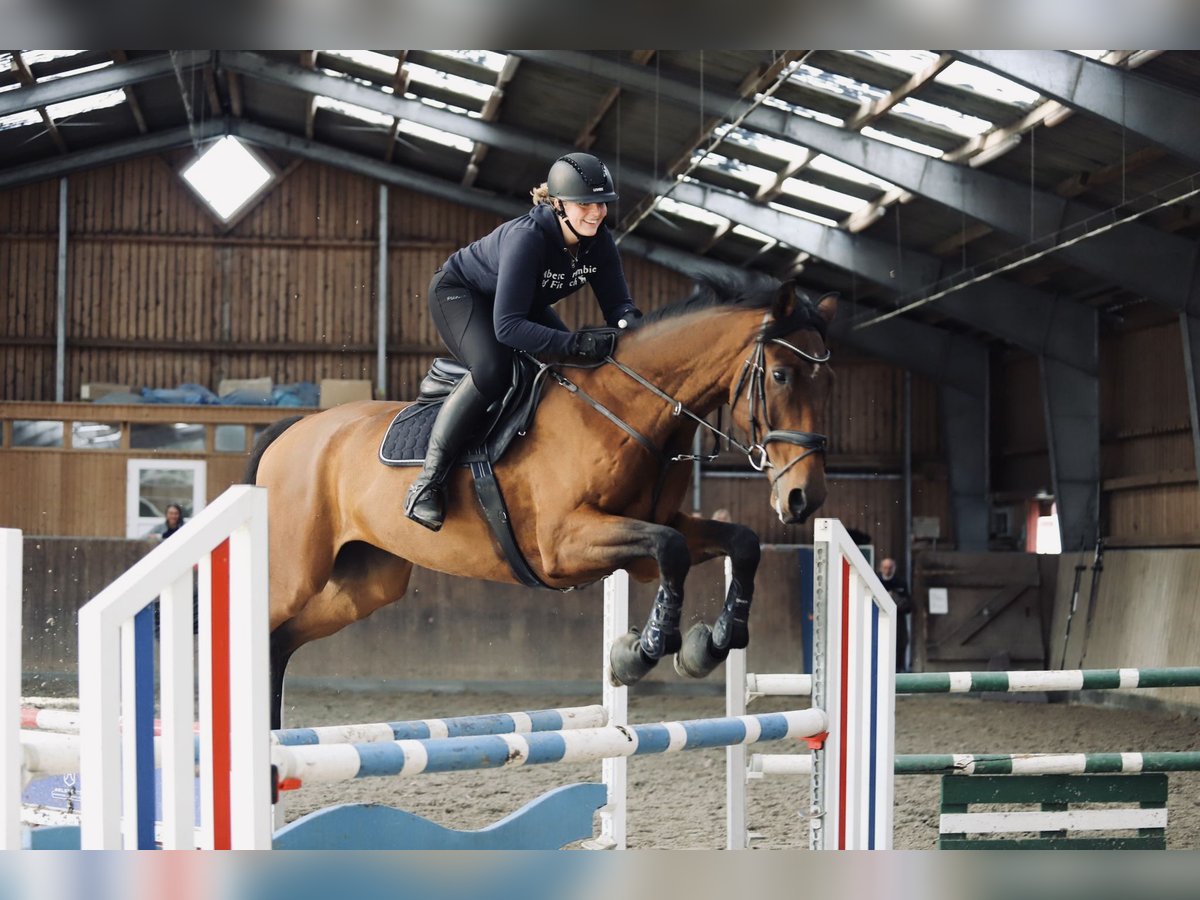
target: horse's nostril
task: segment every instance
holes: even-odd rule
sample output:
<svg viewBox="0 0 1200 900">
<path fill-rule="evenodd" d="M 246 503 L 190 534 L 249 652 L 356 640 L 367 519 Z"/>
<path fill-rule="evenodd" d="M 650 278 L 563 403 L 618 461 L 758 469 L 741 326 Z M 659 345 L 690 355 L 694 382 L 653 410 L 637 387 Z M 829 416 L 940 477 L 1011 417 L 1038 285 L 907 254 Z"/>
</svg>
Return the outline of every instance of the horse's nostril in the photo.
<svg viewBox="0 0 1200 900">
<path fill-rule="evenodd" d="M 804 490 L 800 488 L 795 488 L 790 491 L 788 495 L 788 509 L 790 514 L 794 517 L 799 518 L 803 516 L 807 504 Z"/>
</svg>

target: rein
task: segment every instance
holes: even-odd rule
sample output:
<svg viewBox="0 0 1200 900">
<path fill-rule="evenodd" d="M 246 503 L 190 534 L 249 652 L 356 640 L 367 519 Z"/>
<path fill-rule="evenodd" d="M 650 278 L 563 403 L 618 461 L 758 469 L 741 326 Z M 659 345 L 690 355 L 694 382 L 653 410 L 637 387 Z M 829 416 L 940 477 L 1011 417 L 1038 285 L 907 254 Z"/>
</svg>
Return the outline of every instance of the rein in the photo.
<svg viewBox="0 0 1200 900">
<path fill-rule="evenodd" d="M 715 440 L 723 439 L 745 454 L 752 468 L 758 471 L 776 468 L 769 458 L 767 447 L 770 443 L 787 443 L 806 448 L 804 452 L 779 469 L 769 480 L 772 486 L 795 464 L 815 453 L 825 454 L 828 436 L 812 432 L 774 429 L 768 417 L 765 388 L 765 344 L 770 343 L 784 347 L 803 359 L 816 364 L 826 363 L 832 356 L 827 349 L 823 355 L 815 356 L 780 338 L 760 339 L 755 340 L 755 348 L 743 364 L 730 405 L 735 407 L 745 388 L 749 429 L 749 445 L 744 445 L 730 434 L 711 424 L 632 369 L 610 356 L 593 366 L 572 366 L 579 368 L 596 368 L 600 365 L 610 364 L 673 407 L 672 416 L 686 416 L 714 434 Z M 663 474 L 655 494 L 655 506 L 668 463 L 698 460 L 711 461 L 718 453 L 702 456 L 681 453 L 662 461 L 662 453 L 652 442 L 613 412 L 557 371 L 552 370 L 552 375 L 559 384 L 581 399 L 628 433 L 653 455 L 661 460 Z M 759 424 L 759 406 L 763 425 Z"/>
</svg>

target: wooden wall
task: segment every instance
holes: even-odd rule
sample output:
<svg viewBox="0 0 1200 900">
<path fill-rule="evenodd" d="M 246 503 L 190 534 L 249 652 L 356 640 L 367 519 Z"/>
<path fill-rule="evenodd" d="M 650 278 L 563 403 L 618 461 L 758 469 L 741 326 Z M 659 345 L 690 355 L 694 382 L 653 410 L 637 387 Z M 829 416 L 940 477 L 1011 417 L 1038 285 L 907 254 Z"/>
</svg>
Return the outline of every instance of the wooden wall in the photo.
<svg viewBox="0 0 1200 900">
<path fill-rule="evenodd" d="M 1106 531 L 1111 545 L 1151 545 L 1200 544 L 1200 493 L 1195 466 L 1181 331 L 1177 320 L 1116 334 L 1102 342 L 1102 461 Z"/>
<path fill-rule="evenodd" d="M 127 464 L 129 459 L 163 459 L 200 460 L 206 463 L 206 499 L 210 502 L 231 485 L 242 482 L 248 454 L 215 451 L 212 432 L 215 425 L 243 424 L 247 429 L 246 447 L 252 446 L 254 430 L 284 417 L 311 411 L 280 407 L 260 408 L 244 407 L 25 403 L 0 403 L 0 527 L 19 528 L 27 535 L 124 538 L 126 533 L 126 504 Z M 130 425 L 136 423 L 175 423 L 204 424 L 208 433 L 205 452 L 167 452 L 129 448 Z M 64 421 L 65 447 L 13 447 L 11 422 L 15 420 L 54 420 Z M 122 426 L 122 446 L 114 449 L 70 449 L 71 422 L 103 422 Z"/>
<path fill-rule="evenodd" d="M 286 168 L 284 180 L 227 230 L 212 219 L 163 158 L 151 157 L 70 175 L 68 193 L 67 399 L 78 398 L 80 385 L 98 381 L 164 388 L 194 382 L 215 390 L 221 379 L 270 376 L 277 384 L 333 378 L 375 378 L 379 190 L 371 180 L 310 162 Z M 57 242 L 57 182 L 0 193 L 0 350 L 0 400 L 53 400 Z M 394 188 L 389 191 L 389 397 L 409 398 L 434 355 L 444 352 L 425 305 L 428 280 L 451 252 L 494 228 L 501 220 L 493 215 Z M 683 296 L 691 287 L 684 277 L 631 257 L 625 264 L 633 295 L 649 309 Z M 577 297 L 562 304 L 568 323 L 598 320 L 595 305 Z"/>
<path fill-rule="evenodd" d="M 1181 333 L 1177 321 L 1141 323 L 1104 336 L 1100 345 L 1100 412 L 1102 489 L 1101 526 L 1107 543 L 1114 546 L 1175 546 L 1200 544 L 1200 486 L 1195 469 Z M 992 410 L 992 490 L 1005 497 L 1031 498 L 1040 490 L 1052 490 L 1038 360 L 1029 354 L 1011 353 L 993 371 Z"/>
<path fill-rule="evenodd" d="M 280 163 L 284 178 L 230 227 L 221 226 L 205 211 L 174 170 L 186 153 L 129 161 L 68 177 L 68 315 L 66 396 L 77 399 L 81 385 L 98 381 L 160 388 L 195 382 L 215 390 L 222 378 L 270 377 L 277 384 L 331 377 L 375 379 L 376 274 L 379 188 L 371 180 L 313 163 Z M 47 401 L 53 399 L 58 182 L 45 182 L 0 194 L 0 401 Z M 902 553 L 901 467 L 903 373 L 876 360 L 841 354 L 837 349 L 829 466 L 844 474 L 887 476 L 891 479 L 832 481 L 827 511 L 872 534 L 892 555 Z M 445 353 L 427 308 L 426 284 L 449 253 L 500 224 L 495 216 L 392 187 L 389 192 L 388 396 L 410 399 L 433 356 Z M 0 486 L 6 493 L 0 511 L 32 534 L 122 535 L 125 457 L 118 452 L 54 450 L 8 451 Z M 914 452 L 917 460 L 916 513 L 948 517 L 933 385 L 913 378 Z M 705 478 L 701 509 L 729 508 L 771 543 L 808 542 L 812 529 L 782 527 L 768 506 L 766 481 Z M 623 261 L 633 297 L 646 310 L 683 298 L 692 288 L 689 278 L 628 255 Z M 600 320 L 589 291 L 561 303 L 558 311 L 572 328 Z M 212 496 L 240 477 L 241 463 L 226 454 L 210 457 L 208 484 Z"/>
</svg>

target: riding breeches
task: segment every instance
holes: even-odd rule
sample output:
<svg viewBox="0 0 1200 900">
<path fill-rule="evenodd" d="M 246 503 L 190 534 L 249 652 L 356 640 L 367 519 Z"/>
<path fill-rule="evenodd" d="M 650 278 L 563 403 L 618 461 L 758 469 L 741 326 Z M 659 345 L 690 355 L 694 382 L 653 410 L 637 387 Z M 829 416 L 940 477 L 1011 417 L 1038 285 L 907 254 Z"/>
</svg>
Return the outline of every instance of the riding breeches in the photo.
<svg viewBox="0 0 1200 900">
<path fill-rule="evenodd" d="M 469 370 L 476 389 L 489 401 L 500 399 L 512 384 L 513 375 L 512 362 L 513 349 L 501 343 L 496 337 L 493 316 L 494 298 L 461 285 L 454 276 L 441 269 L 431 279 L 428 294 L 430 308 L 434 323 L 453 356 Z M 558 330 L 568 330 L 555 313 L 548 309 L 539 311 L 536 322 Z"/>
</svg>

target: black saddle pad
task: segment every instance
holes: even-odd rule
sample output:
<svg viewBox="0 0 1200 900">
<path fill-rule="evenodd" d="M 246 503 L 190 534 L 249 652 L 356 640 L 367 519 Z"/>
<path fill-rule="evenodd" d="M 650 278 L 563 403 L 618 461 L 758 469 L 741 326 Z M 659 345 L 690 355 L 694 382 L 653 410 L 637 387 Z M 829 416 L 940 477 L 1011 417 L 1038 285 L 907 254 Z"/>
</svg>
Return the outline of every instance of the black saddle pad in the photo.
<svg viewBox="0 0 1200 900">
<path fill-rule="evenodd" d="M 380 460 L 386 464 L 392 466 L 423 465 L 433 424 L 442 405 L 442 400 L 434 403 L 417 403 L 407 408 L 397 415 L 388 429 L 380 448 Z"/>
<path fill-rule="evenodd" d="M 514 370 L 514 386 L 481 426 L 481 437 L 477 446 L 461 455 L 457 464 L 465 465 L 486 460 L 497 461 L 517 437 L 524 435 L 532 420 L 549 369 L 523 356 L 517 356 Z M 423 465 L 433 424 L 444 400 L 439 398 L 430 400 L 421 399 L 397 414 L 384 437 L 379 450 L 380 461 L 389 466 L 418 466 Z M 456 379 L 457 373 L 448 376 L 447 366 L 436 361 L 427 379 L 435 375 L 444 382 L 449 377 Z"/>
</svg>

